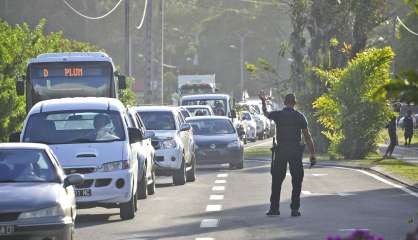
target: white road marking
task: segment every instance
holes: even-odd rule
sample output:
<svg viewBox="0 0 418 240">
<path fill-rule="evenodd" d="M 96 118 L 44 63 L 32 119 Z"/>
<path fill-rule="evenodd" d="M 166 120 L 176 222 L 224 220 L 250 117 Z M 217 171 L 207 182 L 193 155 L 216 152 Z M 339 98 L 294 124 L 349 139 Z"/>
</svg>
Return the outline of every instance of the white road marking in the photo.
<svg viewBox="0 0 418 240">
<path fill-rule="evenodd" d="M 357 194 L 354 193 L 340 192 L 336 193 L 336 194 L 343 197 L 348 196 L 352 196 Z"/>
<path fill-rule="evenodd" d="M 224 199 L 224 195 L 210 195 L 209 199 L 212 200 L 223 200 Z"/>
<path fill-rule="evenodd" d="M 212 186 L 212 191 L 225 191 L 225 186 L 214 186 L 213 188 Z"/>
<path fill-rule="evenodd" d="M 228 174 L 224 173 L 222 174 L 217 174 L 217 177 L 220 178 L 224 178 L 228 177 Z"/>
<path fill-rule="evenodd" d="M 218 224 L 219 220 L 217 219 L 204 219 L 201 221 L 200 228 L 214 228 L 218 226 Z"/>
<path fill-rule="evenodd" d="M 287 171 L 286 176 L 290 176 L 292 175 L 288 172 Z"/>
<path fill-rule="evenodd" d="M 313 194 L 309 191 L 302 191 L 301 190 L 302 194 L 307 195 L 311 195 Z"/>
<path fill-rule="evenodd" d="M 226 182 L 226 180 L 215 180 L 215 184 L 225 184 Z"/>
<path fill-rule="evenodd" d="M 207 205 L 206 210 L 208 212 L 214 212 L 221 211 L 222 209 L 222 205 L 216 204 L 218 205 Z"/>
<path fill-rule="evenodd" d="M 315 173 L 311 175 L 317 177 L 323 176 L 327 176 L 329 174 Z"/>
<path fill-rule="evenodd" d="M 396 184 L 381 177 L 374 174 L 368 172 L 364 170 L 347 168 L 341 167 L 333 167 L 335 168 L 342 169 L 346 169 L 354 171 L 360 172 L 373 178 L 379 181 L 391 186 L 399 189 L 413 196 L 418 198 L 418 193 L 411 190 L 401 185 Z"/>
</svg>

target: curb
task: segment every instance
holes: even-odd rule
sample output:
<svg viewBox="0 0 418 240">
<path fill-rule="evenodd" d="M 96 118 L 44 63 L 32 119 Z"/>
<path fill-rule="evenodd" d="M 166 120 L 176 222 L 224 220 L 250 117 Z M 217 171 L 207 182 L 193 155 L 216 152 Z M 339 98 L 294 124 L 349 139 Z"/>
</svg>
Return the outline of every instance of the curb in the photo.
<svg viewBox="0 0 418 240">
<path fill-rule="evenodd" d="M 376 174 L 391 180 L 397 183 L 401 184 L 411 190 L 418 193 L 418 187 L 416 187 L 400 179 L 386 173 L 382 171 L 378 171 L 374 169 L 366 167 L 353 166 L 341 164 L 331 163 L 325 163 L 317 162 L 316 166 L 325 167 L 330 166 L 337 167 L 341 167 L 354 169 L 363 170 Z M 268 162 L 272 161 L 270 159 L 262 158 L 247 158 L 244 160 L 248 160 L 263 161 Z M 303 164 L 308 165 L 311 163 L 304 161 Z"/>
</svg>

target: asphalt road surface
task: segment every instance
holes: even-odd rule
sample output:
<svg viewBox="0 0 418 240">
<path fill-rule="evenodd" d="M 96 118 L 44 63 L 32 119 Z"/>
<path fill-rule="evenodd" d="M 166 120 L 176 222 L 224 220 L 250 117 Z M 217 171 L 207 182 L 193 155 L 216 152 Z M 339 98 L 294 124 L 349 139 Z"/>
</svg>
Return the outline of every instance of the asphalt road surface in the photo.
<svg viewBox="0 0 418 240">
<path fill-rule="evenodd" d="M 301 206 L 302 217 L 296 218 L 290 217 L 289 203 L 291 190 L 290 176 L 286 177 L 282 191 L 281 217 L 266 217 L 265 212 L 269 206 L 270 183 L 269 162 L 261 161 L 247 160 L 243 170 L 230 170 L 225 166 L 219 165 L 198 167 L 198 181 L 181 186 L 173 186 L 170 178 L 158 178 L 156 194 L 145 200 L 139 201 L 139 211 L 135 219 L 128 221 L 120 221 L 118 209 L 107 209 L 97 208 L 78 211 L 76 227 L 76 240 L 92 240 L 167 239 L 197 239 L 201 240 L 228 239 L 324 239 L 329 235 L 348 235 L 352 229 L 366 229 L 388 240 L 404 239 L 405 233 L 415 228 L 407 221 L 412 217 L 417 218 L 418 206 L 418 194 L 410 191 L 384 178 L 362 171 L 330 167 L 322 168 L 305 169 Z"/>
</svg>

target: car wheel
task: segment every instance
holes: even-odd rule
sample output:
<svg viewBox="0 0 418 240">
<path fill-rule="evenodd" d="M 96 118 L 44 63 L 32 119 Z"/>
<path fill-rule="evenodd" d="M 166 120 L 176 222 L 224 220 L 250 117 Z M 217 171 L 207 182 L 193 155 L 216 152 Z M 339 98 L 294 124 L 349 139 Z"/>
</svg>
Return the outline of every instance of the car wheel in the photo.
<svg viewBox="0 0 418 240">
<path fill-rule="evenodd" d="M 188 171 L 186 175 L 187 175 L 186 180 L 187 178 L 187 182 L 194 182 L 196 179 L 196 158 L 194 154 L 193 153 L 192 162 L 192 168 Z"/>
<path fill-rule="evenodd" d="M 137 197 L 136 194 L 132 194 L 131 198 L 128 202 L 120 204 L 120 216 L 122 220 L 126 220 L 133 219 L 135 216 L 135 198 Z"/>
<path fill-rule="evenodd" d="M 138 199 L 146 199 L 147 197 L 147 184 L 146 169 L 145 165 L 144 168 L 141 179 L 138 185 Z"/>
<path fill-rule="evenodd" d="M 155 175 L 155 171 L 153 169 L 152 171 L 152 182 L 151 184 L 147 186 L 148 193 L 149 195 L 153 195 L 155 192 L 156 185 L 155 180 L 156 179 Z"/>
<path fill-rule="evenodd" d="M 183 161 L 182 161 L 180 169 L 176 170 L 175 171 L 173 175 L 173 181 L 174 185 L 184 185 L 186 182 L 186 170 L 184 158 L 183 156 Z"/>
</svg>

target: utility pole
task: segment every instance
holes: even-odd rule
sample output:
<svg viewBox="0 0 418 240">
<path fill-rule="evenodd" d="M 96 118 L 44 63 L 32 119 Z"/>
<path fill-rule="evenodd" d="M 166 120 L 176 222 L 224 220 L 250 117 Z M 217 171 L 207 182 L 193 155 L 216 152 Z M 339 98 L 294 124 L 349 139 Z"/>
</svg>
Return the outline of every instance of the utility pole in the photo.
<svg viewBox="0 0 418 240">
<path fill-rule="evenodd" d="M 243 100 L 244 96 L 243 97 L 244 91 L 244 50 L 245 36 L 241 35 L 239 35 L 240 39 L 240 84 L 241 100 Z"/>
<path fill-rule="evenodd" d="M 125 74 L 128 76 L 132 76 L 131 67 L 131 47 L 130 28 L 130 11 L 129 13 L 130 5 L 130 0 L 125 0 L 125 46 Z"/>
<path fill-rule="evenodd" d="M 161 24 L 161 50 L 160 48 L 161 54 L 160 65 L 161 71 L 160 69 L 161 75 L 161 81 L 160 85 L 161 89 L 161 105 L 165 104 L 164 103 L 164 5 L 165 1 L 164 0 L 160 0 L 160 6 Z"/>
<path fill-rule="evenodd" d="M 146 11 L 147 13 L 145 21 L 145 26 L 146 30 L 145 35 L 145 71 L 144 94 L 144 100 L 146 104 L 150 104 L 152 101 L 153 97 L 152 92 L 153 70 L 153 53 L 152 30 L 152 0 L 148 0 L 148 3 Z"/>
</svg>

